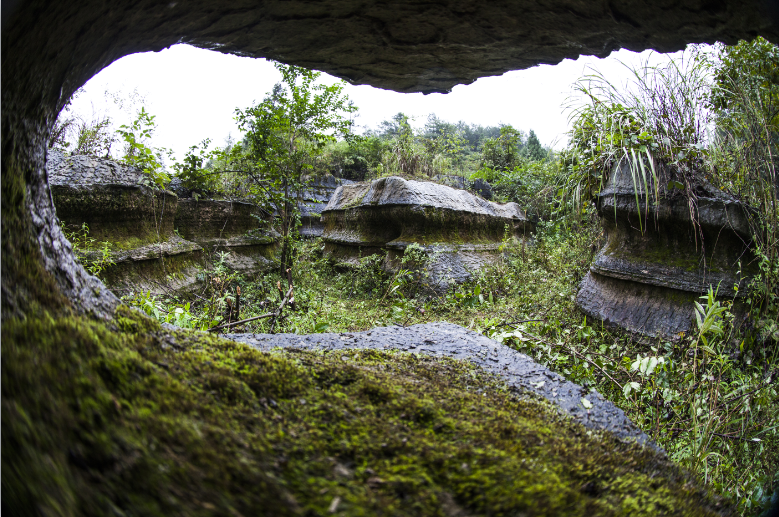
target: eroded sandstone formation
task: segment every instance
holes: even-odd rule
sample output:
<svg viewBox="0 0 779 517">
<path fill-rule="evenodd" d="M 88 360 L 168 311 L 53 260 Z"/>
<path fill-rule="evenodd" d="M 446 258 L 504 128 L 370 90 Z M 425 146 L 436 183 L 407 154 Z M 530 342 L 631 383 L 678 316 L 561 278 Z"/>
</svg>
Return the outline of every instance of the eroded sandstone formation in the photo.
<svg viewBox="0 0 779 517">
<path fill-rule="evenodd" d="M 230 267 L 245 274 L 252 275 L 273 268 L 272 260 L 279 236 L 274 230 L 261 228 L 267 218 L 256 205 L 240 200 L 190 198 L 179 200 L 175 220 L 176 228 L 181 236 L 198 244 L 210 251 L 230 253 L 226 260 Z"/>
<path fill-rule="evenodd" d="M 214 3 L 209 0 L 160 3 L 37 0 L 32 2 L 7 2 L 3 13 L 2 106 L 4 222 L 15 230 L 4 240 L 10 258 L 16 251 L 33 254 L 60 291 L 86 311 L 107 316 L 117 301 L 103 290 L 78 265 L 58 229 L 44 171 L 46 148 L 54 119 L 73 93 L 97 72 L 123 56 L 183 43 L 245 56 L 267 57 L 325 71 L 353 82 L 402 91 L 443 91 L 478 78 L 583 55 L 607 56 L 614 49 L 673 51 L 693 42 L 731 42 L 760 35 L 779 42 L 776 8 L 771 3 L 760 1 L 703 3 L 686 0 L 668 6 L 629 0 L 585 4 L 562 0 L 540 4 L 522 1 L 481 2 L 452 0 L 433 5 L 416 3 L 354 3 L 339 1 L 266 3 L 249 6 L 231 1 Z M 2 271 L 7 282 L 25 286 L 19 292 L 30 293 L 42 286 L 35 273 L 23 274 L 17 269 L 29 261 L 19 258 Z M 15 290 L 5 290 L 3 309 L 20 316 L 27 302 Z"/>
<path fill-rule="evenodd" d="M 449 283 L 461 283 L 471 278 L 475 272 L 499 257 L 499 248 L 505 240 L 528 238 L 534 227 L 516 203 L 498 204 L 487 201 L 466 191 L 430 182 L 408 180 L 398 177 L 388 177 L 372 181 L 339 187 L 323 212 L 325 251 L 337 264 L 354 265 L 364 256 L 387 251 L 386 267 L 396 270 L 407 247 L 413 243 L 421 246 L 430 260 L 426 267 L 434 290 L 444 289 Z"/>
<path fill-rule="evenodd" d="M 649 174 L 648 189 L 650 194 L 645 194 L 643 179 L 634 183 L 630 162 L 622 161 L 613 171 L 604 190 L 597 195 L 597 209 L 607 235 L 607 242 L 596 258 L 582 284 L 577 297 L 577 305 L 588 315 L 611 326 L 616 326 L 641 335 L 674 339 L 693 329 L 693 303 L 712 286 L 722 299 L 733 299 L 737 304 L 746 294 L 748 285 L 756 271 L 750 248 L 751 241 L 747 208 L 743 204 L 699 179 L 687 186 L 671 179 L 672 170 L 659 164 L 659 200 L 656 204 L 654 182 Z M 692 190 L 692 203 L 684 189 Z"/>
<path fill-rule="evenodd" d="M 775 11 L 769 2 L 701 2 L 686 0 L 670 4 L 622 0 L 604 3 L 503 1 L 499 2 L 453 1 L 438 3 L 312 1 L 247 3 L 233 1 L 149 2 L 78 0 L 68 2 L 35 0 L 2 3 L 2 191 L 3 445 L 3 508 L 18 514 L 138 512 L 127 503 L 135 500 L 144 512 L 186 513 L 178 503 L 198 504 L 193 512 L 256 513 L 275 503 L 279 513 L 297 514 L 302 509 L 284 486 L 295 486 L 271 471 L 286 457 L 265 453 L 266 436 L 283 434 L 270 427 L 253 442 L 255 420 L 264 425 L 272 421 L 267 394 L 276 388 L 293 416 L 306 410 L 300 388 L 309 387 L 312 374 L 281 375 L 304 366 L 240 348 L 238 352 L 200 336 L 171 334 L 119 306 L 117 298 L 79 265 L 58 224 L 45 168 L 47 147 L 56 116 L 74 92 L 92 76 L 122 56 L 184 43 L 246 56 L 266 57 L 323 70 L 354 82 L 405 91 L 443 91 L 476 78 L 588 54 L 604 56 L 616 48 L 677 50 L 692 42 L 735 41 L 760 35 L 779 42 Z M 658 490 L 680 495 L 686 511 L 712 514 L 726 511 L 668 465 L 643 457 L 632 463 L 632 472 L 617 464 L 613 485 L 655 488 L 665 474 L 670 481 Z M 371 368 L 344 368 L 334 359 L 317 379 L 348 380 L 365 394 L 376 393 L 372 379 L 353 384 L 354 374 L 366 375 Z M 588 483 L 578 490 L 572 482 L 534 491 L 542 500 L 569 490 L 578 494 L 605 487 Z M 521 450 L 536 451 L 540 434 L 511 436 L 512 448 L 523 439 Z M 195 415 L 229 418 L 230 426 L 202 426 L 191 418 Z M 230 357 L 216 364 L 201 359 L 204 339 L 213 355 L 229 350 Z M 613 460 L 619 443 L 611 443 L 587 466 Z M 453 501 L 454 486 L 434 495 Z M 635 500 L 636 493 L 615 494 L 615 501 Z M 591 448 L 573 439 L 566 451 Z M 439 512 L 466 513 L 454 503 Z M 301 495 L 324 492 L 310 490 L 303 476 Z M 291 443 L 286 450 L 299 451 L 310 443 Z M 312 358 L 305 368 L 315 368 L 321 358 Z M 327 457 L 331 441 L 317 450 Z M 211 452 L 234 454 L 225 461 Z M 112 320 L 98 323 L 83 314 Z M 230 399 L 212 396 L 217 388 Z M 388 373 L 382 383 L 397 382 Z M 501 493 L 514 492 L 507 483 Z M 546 470 L 537 476 L 552 479 Z"/>
<path fill-rule="evenodd" d="M 138 169 L 122 165 L 112 160 L 77 155 L 65 157 L 61 152 L 51 151 L 47 167 L 57 213 L 67 233 L 79 232 L 92 242 L 91 248 L 99 247 L 103 242 L 109 242 L 111 263 L 100 275 L 114 291 L 124 293 L 131 291 L 150 291 L 154 293 L 179 292 L 194 288 L 197 284 L 198 271 L 210 267 L 214 251 L 226 252 L 225 261 L 228 266 L 248 276 L 269 269 L 273 264 L 271 259 L 277 240 L 276 232 L 260 230 L 261 212 L 253 205 L 243 201 L 179 198 L 174 192 L 150 187 L 150 179 Z M 84 255 L 87 261 L 94 262 L 103 259 L 100 251 L 93 249 Z M 86 223 L 88 234 L 80 229 Z"/>
<path fill-rule="evenodd" d="M 197 266 L 202 262 L 202 247 L 174 233 L 178 199 L 174 192 L 152 188 L 147 177 L 139 169 L 122 165 L 112 160 L 78 155 L 66 157 L 56 151 L 50 151 L 47 167 L 57 214 L 67 232 L 79 232 L 85 223 L 89 229 L 83 236 L 93 242 L 86 257 L 88 261 L 102 260 L 101 252 L 94 249 L 104 242 L 110 243 L 110 265 L 100 275 L 117 294 L 126 294 L 131 291 L 150 291 L 158 293 L 191 289 L 196 283 Z"/>
</svg>

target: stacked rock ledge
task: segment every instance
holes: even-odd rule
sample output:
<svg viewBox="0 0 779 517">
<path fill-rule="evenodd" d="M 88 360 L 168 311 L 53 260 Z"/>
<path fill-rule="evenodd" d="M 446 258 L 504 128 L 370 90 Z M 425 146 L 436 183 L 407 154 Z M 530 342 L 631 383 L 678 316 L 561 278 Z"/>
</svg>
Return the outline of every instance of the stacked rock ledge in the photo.
<svg viewBox="0 0 779 517">
<path fill-rule="evenodd" d="M 80 155 L 65 156 L 57 151 L 50 151 L 47 166 L 52 194 L 58 217 L 67 231 L 78 231 L 85 222 L 89 229 L 88 237 L 98 243 L 107 242 L 111 245 L 110 259 L 112 263 L 101 274 L 108 287 L 116 291 L 149 291 L 154 292 L 190 290 L 196 284 L 197 268 L 202 259 L 202 247 L 195 243 L 187 241 L 176 235 L 174 229 L 178 198 L 175 193 L 150 187 L 147 178 L 140 169 L 120 164 L 112 160 Z M 102 258 L 101 252 L 86 253 L 86 260 L 93 262 Z"/>
<path fill-rule="evenodd" d="M 322 220 L 322 213 L 326 207 L 337 188 L 342 185 L 349 185 L 354 183 L 353 181 L 334 177 L 330 175 L 311 179 L 301 193 L 301 200 L 298 205 L 300 211 L 301 223 L 301 227 L 300 232 L 302 237 L 311 239 L 323 236 L 324 226 Z"/>
<path fill-rule="evenodd" d="M 261 209 L 255 205 L 243 200 L 189 198 L 179 200 L 176 216 L 176 229 L 183 238 L 196 242 L 210 252 L 228 252 L 226 259 L 228 266 L 246 275 L 255 275 L 270 269 L 274 266 L 273 258 L 279 239 L 278 233 L 271 229 L 260 229 L 261 222 L 267 220 Z"/>
<path fill-rule="evenodd" d="M 529 237 L 534 227 L 516 203 L 500 204 L 487 201 L 469 192 L 434 183 L 408 180 L 398 177 L 388 177 L 372 181 L 341 186 L 333 195 L 323 213 L 325 252 L 336 264 L 347 267 L 357 264 L 362 257 L 386 251 L 385 268 L 396 269 L 407 247 L 412 244 L 420 245 L 431 259 L 428 268 L 432 285 L 435 289 L 444 288 L 451 282 L 461 283 L 470 279 L 474 272 L 497 259 L 505 239 L 523 239 Z"/>
<path fill-rule="evenodd" d="M 604 226 L 607 239 L 582 283 L 575 302 L 585 314 L 612 327 L 618 327 L 639 335 L 675 340 L 693 329 L 693 304 L 712 287 L 722 299 L 734 299 L 736 312 L 757 269 L 750 246 L 749 211 L 743 204 L 699 178 L 686 188 L 692 190 L 694 224 L 687 194 L 669 181 L 676 172 L 657 162 L 659 196 L 657 200 L 654 181 L 651 177 L 647 184 L 649 192 L 645 193 L 643 179 L 633 182 L 630 162 L 624 161 L 615 167 L 604 189 L 597 197 L 597 209 Z"/>
</svg>

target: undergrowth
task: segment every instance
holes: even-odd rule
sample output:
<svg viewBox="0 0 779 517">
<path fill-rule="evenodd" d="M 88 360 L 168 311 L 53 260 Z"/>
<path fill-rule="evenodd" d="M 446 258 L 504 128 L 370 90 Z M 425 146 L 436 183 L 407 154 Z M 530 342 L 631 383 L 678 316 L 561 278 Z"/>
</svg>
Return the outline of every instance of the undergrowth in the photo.
<svg viewBox="0 0 779 517">
<path fill-rule="evenodd" d="M 295 287 L 294 310 L 287 311 L 277 327 L 278 332 L 306 333 L 359 331 L 386 325 L 403 325 L 446 320 L 482 333 L 527 354 L 576 383 L 595 388 L 618 405 L 680 464 L 694 472 L 715 490 L 732 498 L 742 515 L 755 514 L 762 509 L 779 483 L 774 474 L 779 468 L 779 395 L 776 384 L 779 349 L 779 329 L 763 316 L 762 327 L 736 330 L 732 328 L 728 302 L 701 299 L 701 331 L 675 342 L 637 340 L 586 319 L 575 307 L 575 297 L 579 284 L 602 241 L 601 230 L 591 214 L 588 222 L 575 228 L 563 228 L 541 222 L 534 245 L 505 243 L 504 259 L 467 284 L 454 287 L 442 297 L 426 296 L 418 284 L 424 280 L 424 267 L 402 266 L 399 273 L 388 275 L 382 268 L 383 256 L 366 256 L 355 269 L 338 273 L 323 256 L 321 241 L 300 244 L 293 280 Z M 251 282 L 237 276 L 231 280 L 242 288 L 243 319 L 258 315 L 277 305 L 285 285 L 277 275 L 268 275 Z M 236 332 L 268 332 L 267 319 L 238 326 Z M 192 310 L 196 314 L 200 306 L 193 302 Z"/>
</svg>

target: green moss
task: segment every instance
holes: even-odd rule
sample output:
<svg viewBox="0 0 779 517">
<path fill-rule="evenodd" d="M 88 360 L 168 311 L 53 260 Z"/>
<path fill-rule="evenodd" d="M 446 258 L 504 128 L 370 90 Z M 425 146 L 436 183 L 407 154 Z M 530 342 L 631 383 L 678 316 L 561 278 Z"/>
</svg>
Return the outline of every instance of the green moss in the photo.
<svg viewBox="0 0 779 517">
<path fill-rule="evenodd" d="M 660 264 L 691 272 L 699 271 L 702 261 L 702 256 L 700 252 L 696 253 L 691 253 L 688 249 L 678 250 L 671 246 L 667 246 L 662 243 L 658 243 L 653 246 L 637 246 L 627 253 L 621 248 L 622 242 L 616 238 L 611 238 L 607 244 L 606 250 L 606 254 L 618 256 L 620 258 L 635 263 L 647 263 Z M 718 271 L 710 268 L 709 271 Z"/>
<path fill-rule="evenodd" d="M 3 508 L 15 515 L 34 513 L 102 515 L 246 515 L 325 514 L 336 497 L 339 515 L 450 515 L 457 512 L 492 515 L 711 514 L 718 503 L 668 461 L 650 451 L 582 428 L 545 404 L 507 392 L 492 378 L 465 363 L 378 351 L 290 352 L 265 353 L 202 333 L 163 334 L 154 323 L 136 311 L 121 308 L 111 324 L 76 316 L 7 319 L 2 326 L 2 428 Z"/>
</svg>

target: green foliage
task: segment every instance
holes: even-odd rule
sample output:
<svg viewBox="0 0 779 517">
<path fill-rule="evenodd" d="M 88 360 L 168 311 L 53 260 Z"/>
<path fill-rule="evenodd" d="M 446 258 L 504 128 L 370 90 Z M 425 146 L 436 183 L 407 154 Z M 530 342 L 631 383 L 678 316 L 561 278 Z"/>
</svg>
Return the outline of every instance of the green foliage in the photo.
<svg viewBox="0 0 779 517">
<path fill-rule="evenodd" d="M 152 148 L 145 143 L 151 138 L 156 127 L 154 120 L 155 116 L 151 115 L 142 107 L 134 121 L 129 125 L 122 125 L 117 131 L 125 141 L 125 153 L 122 160 L 125 164 L 140 168 L 149 178 L 149 185 L 162 189 L 170 181 L 170 177 L 164 169 L 162 155 L 165 150 Z"/>
<path fill-rule="evenodd" d="M 643 66 L 633 70 L 634 83 L 619 89 L 598 72 L 581 78 L 575 86 L 584 101 L 571 111 L 572 128 L 570 146 L 562 156 L 561 205 L 577 214 L 589 199 L 602 188 L 605 178 L 616 164 L 624 160 L 629 161 L 636 191 L 636 203 L 649 207 L 656 199 L 680 189 L 688 198 L 690 207 L 695 205 L 694 186 L 707 178 L 716 186 L 733 194 L 758 211 L 751 221 L 752 235 L 763 272 L 753 287 L 756 312 L 779 313 L 779 273 L 773 265 L 779 263 L 779 204 L 776 199 L 779 179 L 775 164 L 779 134 L 779 49 L 760 38 L 731 47 L 720 47 L 718 53 L 709 55 L 693 50 L 680 59 L 658 67 Z M 644 192 L 643 200 L 639 199 L 639 190 Z"/>
<path fill-rule="evenodd" d="M 631 70 L 632 82 L 624 87 L 616 86 L 597 70 L 583 77 L 573 86 L 579 97 L 570 104 L 572 128 L 569 147 L 561 157 L 563 170 L 561 203 L 578 213 L 584 203 L 600 190 L 614 166 L 623 161 L 629 162 L 634 180 L 655 187 L 644 189 L 646 206 L 650 204 L 650 192 L 657 198 L 662 184 L 672 181 L 682 182 L 689 196 L 695 175 L 704 162 L 707 130 L 713 117 L 707 108 L 710 88 L 709 64 L 705 57 L 693 50 L 678 60 L 672 60 L 661 66 L 643 65 Z M 672 177 L 660 179 L 660 170 L 656 169 L 656 161 L 665 164 Z M 651 182 L 646 178 L 651 173 Z"/>
<path fill-rule="evenodd" d="M 721 46 L 712 66 L 715 84 L 710 93 L 710 102 L 716 114 L 717 135 L 709 151 L 710 178 L 715 185 L 734 194 L 758 210 L 758 215 L 751 220 L 752 232 L 763 274 L 760 282 L 753 287 L 760 293 L 756 298 L 756 307 L 775 314 L 779 311 L 779 271 L 775 268 L 779 261 L 779 174 L 776 166 L 779 138 L 779 47 L 759 37 L 751 42 L 743 41 L 732 47 Z"/>
<path fill-rule="evenodd" d="M 497 200 L 508 202 L 516 202 L 529 215 L 547 220 L 551 220 L 557 216 L 555 204 L 555 199 L 558 193 L 557 183 L 560 173 L 559 162 L 555 160 L 549 160 L 531 161 L 524 160 L 511 170 L 497 172 L 491 169 L 483 169 L 472 175 L 471 179 L 487 177 L 491 178 L 491 184 Z M 484 170 L 490 174 L 483 174 Z"/>
<path fill-rule="evenodd" d="M 548 155 L 548 151 L 542 147 L 534 131 L 531 129 L 526 142 L 522 151 L 523 156 L 532 161 L 537 161 L 546 159 Z"/>
<path fill-rule="evenodd" d="M 293 267 L 291 244 L 299 218 L 298 199 L 305 184 L 304 174 L 313 167 L 314 158 L 322 154 L 327 143 L 336 141 L 336 134 L 347 134 L 352 122 L 343 115 L 355 112 L 356 108 L 343 93 L 343 82 L 327 86 L 316 82 L 321 74 L 304 68 L 276 63 L 276 67 L 281 73 L 283 79 L 265 99 L 257 105 L 244 110 L 236 109 L 236 119 L 248 145 L 247 154 L 252 161 L 253 169 L 247 171 L 255 197 L 265 197 L 280 213 L 283 246 L 280 267 L 282 271 Z"/>
<path fill-rule="evenodd" d="M 111 248 L 111 243 L 106 241 L 98 242 L 93 238 L 89 237 L 89 228 L 87 223 L 82 223 L 81 227 L 74 231 L 69 231 L 66 225 L 62 222 L 61 229 L 65 237 L 71 244 L 74 252 L 78 260 L 91 275 L 99 276 L 106 269 L 114 264 Z"/>
<path fill-rule="evenodd" d="M 519 164 L 520 158 L 520 148 L 522 144 L 523 134 L 509 125 L 505 125 L 500 127 L 500 135 L 496 138 L 488 138 L 483 141 L 482 146 L 482 161 L 480 166 L 480 170 L 488 169 L 496 173 L 513 169 Z M 488 176 L 483 179 L 491 179 Z"/>
<path fill-rule="evenodd" d="M 185 188 L 196 191 L 225 191 L 225 190 L 218 171 L 213 171 L 206 166 L 223 157 L 224 150 L 217 149 L 209 151 L 210 139 L 206 139 L 198 144 L 191 146 L 185 156 L 183 162 L 176 162 L 173 166 L 176 177 L 180 179 Z"/>
</svg>

